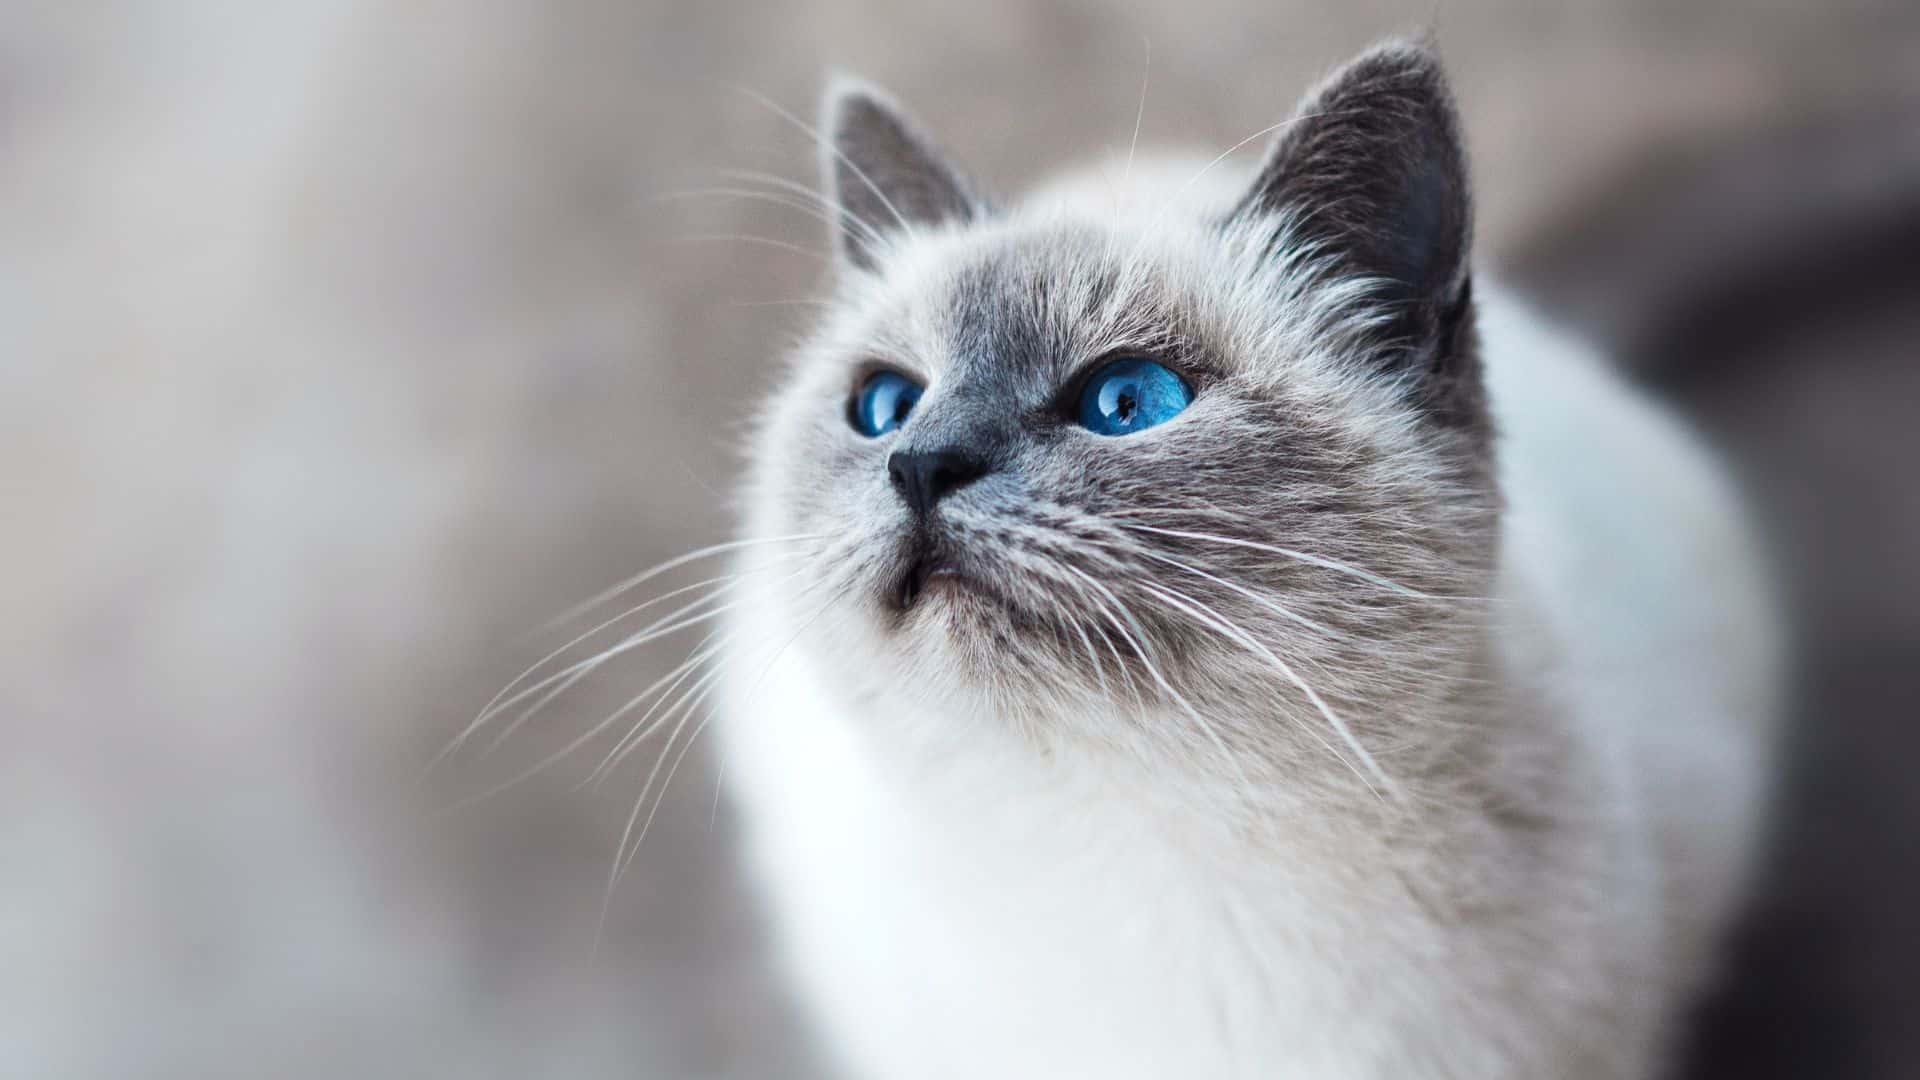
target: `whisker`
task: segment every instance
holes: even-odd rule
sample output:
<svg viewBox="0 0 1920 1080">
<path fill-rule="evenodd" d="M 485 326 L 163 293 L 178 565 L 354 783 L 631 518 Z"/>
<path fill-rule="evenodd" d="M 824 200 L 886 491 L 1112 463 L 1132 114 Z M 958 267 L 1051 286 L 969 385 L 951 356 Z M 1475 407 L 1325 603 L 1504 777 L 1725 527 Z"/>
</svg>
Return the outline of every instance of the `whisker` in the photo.
<svg viewBox="0 0 1920 1080">
<path fill-rule="evenodd" d="M 913 236 L 915 231 L 911 223 L 870 177 L 815 128 L 801 120 L 776 102 L 749 88 L 735 84 L 733 89 L 770 110 L 811 138 L 815 144 L 848 169 L 876 198 L 893 217 L 904 233 Z"/>
<path fill-rule="evenodd" d="M 1237 760 L 1212 726 L 1187 699 L 1172 687 L 1153 662 L 1150 648 L 1145 641 L 1147 635 L 1121 601 L 1105 586 L 1070 564 L 1062 562 L 1058 564 L 1110 599 L 1140 635 L 1137 639 L 1115 621 L 1115 628 L 1129 643 L 1139 656 L 1150 677 L 1190 716 L 1219 751 L 1237 776 L 1244 792 L 1253 793 L 1254 787 Z"/>
<path fill-rule="evenodd" d="M 669 694 L 685 677 L 724 647 L 726 639 L 715 643 L 710 632 L 690 656 L 637 694 L 618 710 L 552 754 L 505 781 L 483 792 L 458 801 L 446 809 L 451 812 L 500 795 L 574 753 L 655 694 Z M 502 702 L 499 708 L 504 708 L 583 665 L 597 665 L 611 656 L 672 632 L 709 620 L 746 603 L 744 599 L 661 627 L 663 621 L 713 599 L 707 596 L 654 623 L 660 630 L 627 639 L 601 654 L 566 669 Z M 815 568 L 809 564 L 773 584 L 779 585 L 808 573 Z M 829 557 L 835 549 L 831 546 L 820 554 Z M 736 542 L 728 546 L 742 547 L 745 542 Z"/>
<path fill-rule="evenodd" d="M 743 605 L 747 600 L 736 601 L 698 614 L 677 618 L 694 609 L 711 602 L 720 595 L 742 583 L 737 581 L 658 620 L 648 627 L 600 653 L 561 670 L 505 699 L 496 707 L 496 711 L 506 708 L 564 678 L 570 686 L 578 677 L 577 672 L 591 671 L 615 656 L 679 631 L 716 618 Z M 809 573 L 813 568 L 808 565 L 772 583 L 770 587 L 776 587 Z M 635 699 L 609 719 L 617 719 L 639 703 Z M 515 727 L 524 722 L 535 709 L 515 721 Z M 541 704 L 555 696 L 550 693 Z M 504 740 L 496 738 L 495 745 Z"/>
<path fill-rule="evenodd" d="M 757 567 L 750 570 L 714 577 L 669 591 L 628 609 L 577 635 L 530 665 L 495 694 L 463 731 L 430 760 L 425 770 L 429 772 L 462 745 L 496 712 L 496 706 L 527 678 L 553 660 L 587 639 L 653 606 L 691 591 L 709 586 L 722 586 L 697 603 L 704 602 L 724 593 L 742 581 L 746 575 L 762 568 Z M 805 557 L 805 551 L 776 555 L 774 564 Z"/>
<path fill-rule="evenodd" d="M 1374 573 L 1341 561 L 1296 550 L 1244 539 L 1180 529 L 1171 529 L 1132 522 L 1115 522 L 1119 527 L 1174 537 L 1204 541 L 1262 551 L 1345 574 L 1411 598 L 1422 600 L 1445 599 L 1415 590 Z M 1137 511 L 1114 511 L 1115 516 L 1123 516 Z"/>
<path fill-rule="evenodd" d="M 1094 673 L 1103 699 L 1111 699 L 1112 695 L 1104 674 L 1104 668 L 1077 614 L 1052 593 L 1042 593 L 1041 597 L 1058 619 L 1069 627 L 1081 642 Z"/>
<path fill-rule="evenodd" d="M 629 709 L 656 692 L 679 673 L 698 665 L 701 658 L 690 658 L 638 694 L 629 705 L 600 722 L 561 748 L 506 780 L 482 792 L 456 801 L 447 808 L 447 812 L 457 811 L 501 795 L 564 759 L 601 734 Z"/>
<path fill-rule="evenodd" d="M 714 618 L 739 606 L 744 601 L 737 601 L 695 614 L 686 614 L 711 602 L 719 595 L 713 594 L 688 604 L 604 650 L 561 669 L 533 683 L 500 701 L 491 712 L 482 716 L 482 722 L 524 700 L 581 671 L 595 669 L 614 657 Z"/>
<path fill-rule="evenodd" d="M 581 668 L 549 689 L 535 700 L 509 723 L 502 727 L 481 751 L 478 757 L 483 760 L 488 757 L 552 702 L 597 670 L 597 665 L 588 665 Z"/>
<path fill-rule="evenodd" d="M 720 170 L 721 174 L 745 181 L 766 184 L 780 191 L 788 192 L 810 199 L 827 217 L 823 217 L 823 222 L 831 227 L 837 223 L 850 225 L 858 230 L 863 238 L 875 243 L 883 238 L 876 226 L 864 221 L 832 199 L 811 187 L 774 174 L 755 170 L 733 168 Z"/>
<path fill-rule="evenodd" d="M 1302 679 L 1275 653 L 1222 615 L 1196 600 L 1142 580 L 1138 584 L 1202 623 L 1211 625 L 1273 664 L 1283 676 L 1304 694 L 1366 766 L 1398 800 L 1404 800 L 1397 787 L 1360 743 L 1348 727 L 1330 708 L 1316 691 Z M 1380 797 L 1380 791 L 1344 757 L 1328 745 L 1328 749 L 1360 779 L 1376 797 Z"/>
<path fill-rule="evenodd" d="M 717 757 L 715 768 L 714 794 L 711 803 L 707 830 L 709 834 L 713 833 L 717 826 L 717 820 L 722 797 L 726 763 L 726 755 L 722 754 Z"/>
<path fill-rule="evenodd" d="M 831 262 L 831 256 L 787 241 L 745 233 L 708 233 L 687 235 L 674 238 L 679 242 L 701 243 L 712 242 L 733 242 L 754 244 L 788 252 L 823 262 Z"/>
<path fill-rule="evenodd" d="M 797 534 L 775 537 L 739 539 L 711 545 L 678 555 L 636 574 L 569 608 L 542 625 L 542 631 L 572 620 L 600 605 L 660 575 L 699 559 L 751 547 L 787 543 L 793 543 L 830 538 L 831 534 L 822 532 Z"/>
<path fill-rule="evenodd" d="M 803 622 L 800 629 L 774 652 L 741 699 L 740 707 L 744 708 L 755 698 L 766 676 L 788 648 L 792 646 L 831 604 L 831 599 L 822 605 Z M 723 756 L 716 766 L 715 789 L 709 821 L 709 832 L 711 832 L 717 819 L 726 762 Z"/>
<path fill-rule="evenodd" d="M 823 298 L 794 298 L 789 299 L 746 301 L 727 301 L 726 306 L 736 308 L 785 307 L 806 307 L 825 308 L 834 306 L 834 301 Z"/>
<path fill-rule="evenodd" d="M 1143 70 L 1139 100 L 1122 183 L 1123 189 L 1130 180 L 1130 176 L 1139 140 L 1147 96 L 1151 66 L 1151 43 L 1150 38 L 1143 37 L 1144 54 Z"/>
<path fill-rule="evenodd" d="M 633 728 L 604 756 L 580 786 L 597 788 L 624 760 L 659 729 L 672 721 L 685 710 L 690 711 L 703 698 L 707 688 L 714 684 L 721 669 L 715 666 L 709 666 L 657 719 L 649 723 L 654 714 L 694 668 L 677 679 L 635 724 Z M 699 663 L 706 664 L 720 651 L 716 648 L 699 657 Z"/>
<path fill-rule="evenodd" d="M 724 669 L 720 666 L 710 666 L 693 685 L 689 686 L 657 719 L 649 723 L 649 719 L 686 676 L 684 671 L 634 726 L 609 752 L 580 786 L 599 786 L 614 769 L 656 731 L 673 721 L 675 716 L 689 715 L 718 685 L 717 680 Z M 691 664 L 705 664 L 722 653 L 727 642 L 723 641 L 692 659 Z M 788 644 L 797 639 L 818 615 L 830 606 L 831 600 L 823 604 Z M 637 704 L 637 700 L 621 710 L 622 715 Z M 784 579 L 782 583 L 800 575 L 796 574 Z M 757 689 L 757 679 L 752 688 Z"/>
<path fill-rule="evenodd" d="M 720 672 L 720 668 L 714 667 L 704 672 L 658 720 L 649 725 L 649 720 L 685 678 L 685 674 L 675 681 L 635 724 L 628 734 L 621 738 L 583 782 L 581 786 L 598 786 L 629 754 L 661 727 L 670 722 L 690 697 L 696 707 Z M 722 650 L 724 643 L 704 652 L 696 661 L 705 663 Z M 776 582 L 774 586 L 782 585 L 809 572 L 811 567 L 805 568 Z M 628 712 L 638 702 L 633 702 L 621 710 L 621 714 Z"/>
<path fill-rule="evenodd" d="M 680 189 L 664 192 L 654 198 L 658 201 L 680 201 L 707 198 L 722 198 L 741 199 L 762 202 L 804 214 L 829 227 L 836 225 L 832 217 L 821 211 L 818 207 L 774 193 L 745 188 L 716 186 L 694 189 Z"/>
<path fill-rule="evenodd" d="M 1241 585 L 1186 563 L 1144 548 L 1139 554 L 1204 578 L 1247 597 L 1264 606 L 1285 618 L 1335 641 L 1349 641 L 1351 636 L 1331 629 L 1316 621 L 1291 611 L 1273 600 Z"/>
<path fill-rule="evenodd" d="M 1123 656 L 1103 626 L 1096 622 L 1093 628 L 1100 636 L 1102 642 L 1113 659 L 1120 677 L 1126 684 L 1129 696 L 1137 703 L 1144 702 L 1145 698 L 1129 672 Z M 1078 581 L 1069 580 L 1064 583 L 1072 587 L 1081 599 L 1101 607 Z"/>
<path fill-rule="evenodd" d="M 1090 639 L 1081 623 L 1067 612 L 1064 607 L 1056 602 L 1055 606 L 1065 614 L 1070 625 L 1081 641 L 1092 667 L 1103 698 L 1110 698 L 1111 694 L 1104 673 L 1104 666 L 1099 659 Z"/>
<path fill-rule="evenodd" d="M 1268 126 L 1239 141 L 1211 160 L 1163 201 L 1161 206 L 1143 232 L 1126 264 L 1130 268 L 1139 262 L 1139 257 L 1145 246 L 1157 232 L 1172 209 L 1193 185 L 1224 160 L 1253 141 L 1289 125 L 1305 117 L 1293 117 Z"/>
<path fill-rule="evenodd" d="M 638 855 L 653 821 L 665 799 L 672 780 L 682 762 L 710 721 L 713 714 L 710 709 L 701 718 L 667 770 L 665 777 L 630 851 L 626 851 L 614 879 L 616 885 L 625 875 Z M 659 760 L 664 761 L 682 726 L 694 716 L 694 710 L 690 709 L 662 750 Z M 644 802 L 646 792 L 644 788 L 640 800 Z M 647 787 L 652 785 L 652 778 L 650 774 Z"/>
<path fill-rule="evenodd" d="M 628 868 L 636 858 L 680 760 L 707 724 L 704 718 L 667 773 L 667 779 L 633 842 L 631 853 L 627 845 L 656 774 L 685 722 L 684 716 L 669 738 L 646 781 L 625 826 L 610 872 L 603 899 L 595 942 L 596 951 L 603 934 L 613 895 Z M 810 616 L 802 622 L 800 629 L 775 651 L 742 698 L 749 699 L 757 692 L 761 683 L 779 657 L 833 604 L 833 597 L 818 606 Z M 685 716 L 692 716 L 691 707 Z"/>
<path fill-rule="evenodd" d="M 606 920 L 611 908 L 612 898 L 631 858 L 627 853 L 628 845 L 654 783 L 685 723 L 684 717 L 670 734 L 645 782 L 623 829 L 603 895 L 601 909 L 595 936 L 594 949 L 596 953 L 604 934 Z M 645 824 L 640 827 L 639 841 L 634 844 L 635 855 L 658 809 L 660 800 L 655 799 L 653 812 L 648 813 Z"/>
</svg>

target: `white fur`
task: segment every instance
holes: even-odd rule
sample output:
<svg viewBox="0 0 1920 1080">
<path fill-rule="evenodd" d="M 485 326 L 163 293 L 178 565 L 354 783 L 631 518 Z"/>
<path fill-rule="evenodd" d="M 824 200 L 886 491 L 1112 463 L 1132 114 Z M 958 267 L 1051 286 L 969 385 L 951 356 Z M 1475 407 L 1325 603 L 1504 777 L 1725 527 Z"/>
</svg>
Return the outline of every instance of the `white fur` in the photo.
<svg viewBox="0 0 1920 1080">
<path fill-rule="evenodd" d="M 986 719 L 927 699 L 911 715 L 881 714 L 836 695 L 797 605 L 771 592 L 738 615 L 735 652 L 721 725 L 729 791 L 743 810 L 746 846 L 772 912 L 785 963 L 837 1061 L 859 1077 L 1648 1077 L 1658 1065 L 1672 1011 L 1698 983 L 1748 864 L 1762 799 L 1777 658 L 1774 612 L 1748 531 L 1725 479 L 1689 437 L 1589 353 L 1484 286 L 1481 322 L 1505 513 L 1490 646 L 1529 709 L 1485 721 L 1510 725 L 1512 769 L 1524 775 L 1535 747 L 1551 747 L 1553 840 L 1538 850 L 1506 847 L 1483 807 L 1419 806 L 1409 827 L 1420 856 L 1370 859 L 1381 841 L 1366 822 L 1330 805 L 1313 826 L 1258 836 L 1192 814 L 1150 762 L 1033 753 L 1027 743 L 976 737 Z M 886 731 L 946 732 L 950 753 L 904 752 Z M 1140 164 L 1130 181 L 1189 176 Z M 1127 199 L 1094 183 L 1086 197 Z"/>
</svg>

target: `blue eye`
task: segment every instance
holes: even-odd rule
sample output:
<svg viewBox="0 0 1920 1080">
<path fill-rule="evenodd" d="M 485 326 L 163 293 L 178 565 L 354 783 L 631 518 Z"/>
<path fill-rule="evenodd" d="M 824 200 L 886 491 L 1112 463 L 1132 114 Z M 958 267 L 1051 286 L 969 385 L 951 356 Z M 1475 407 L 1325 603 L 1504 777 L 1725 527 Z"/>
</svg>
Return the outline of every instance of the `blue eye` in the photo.
<svg viewBox="0 0 1920 1080">
<path fill-rule="evenodd" d="M 1162 365 L 1143 358 L 1133 357 L 1116 360 L 1098 371 L 1087 381 L 1079 403 L 1079 421 L 1083 426 L 1097 434 L 1112 436 L 1126 435 L 1163 423 L 1185 409 L 1192 399 L 1191 389 L 1179 375 Z"/>
<path fill-rule="evenodd" d="M 856 430 L 869 437 L 877 437 L 896 428 L 905 422 L 922 393 L 922 388 L 900 374 L 889 371 L 881 371 L 869 376 L 861 385 L 854 399 L 851 419 Z"/>
</svg>

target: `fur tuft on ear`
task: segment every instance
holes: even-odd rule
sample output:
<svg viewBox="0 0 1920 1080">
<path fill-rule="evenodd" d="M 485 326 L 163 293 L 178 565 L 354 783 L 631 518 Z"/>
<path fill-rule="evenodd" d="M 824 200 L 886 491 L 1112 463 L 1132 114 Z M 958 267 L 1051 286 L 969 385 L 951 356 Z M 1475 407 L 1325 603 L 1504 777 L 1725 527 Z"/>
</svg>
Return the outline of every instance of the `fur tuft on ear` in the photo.
<svg viewBox="0 0 1920 1080">
<path fill-rule="evenodd" d="M 866 82 L 838 73 L 830 81 L 823 101 L 824 181 L 839 213 L 838 247 L 847 262 L 869 272 L 877 267 L 879 245 L 892 233 L 945 222 L 968 222 L 985 209 L 963 176 L 951 166 L 886 94 Z"/>
<path fill-rule="evenodd" d="M 1416 378 L 1423 398 L 1442 416 L 1474 414 L 1479 394 L 1477 366 L 1472 342 L 1469 258 L 1471 207 L 1464 151 L 1451 94 L 1438 57 L 1426 42 L 1389 42 L 1360 55 L 1310 93 L 1273 146 L 1252 187 L 1230 216 L 1236 226 L 1285 221 L 1291 241 L 1312 244 L 1343 272 L 1377 280 L 1379 298 L 1392 314 L 1380 333 L 1384 368 Z"/>
</svg>

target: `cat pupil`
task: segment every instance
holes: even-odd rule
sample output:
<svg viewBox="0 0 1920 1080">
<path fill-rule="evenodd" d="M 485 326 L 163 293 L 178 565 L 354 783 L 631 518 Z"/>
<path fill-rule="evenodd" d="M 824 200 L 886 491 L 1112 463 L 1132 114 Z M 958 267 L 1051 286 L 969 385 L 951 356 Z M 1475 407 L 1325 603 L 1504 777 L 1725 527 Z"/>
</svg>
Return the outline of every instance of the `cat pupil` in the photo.
<svg viewBox="0 0 1920 1080">
<path fill-rule="evenodd" d="M 1163 423 L 1184 409 L 1192 400 L 1192 390 L 1180 376 L 1165 366 L 1143 357 L 1131 356 L 1115 360 L 1093 374 L 1082 390 L 1079 411 L 1080 424 L 1095 433 L 1112 436 L 1129 434 Z"/>
<path fill-rule="evenodd" d="M 848 418 L 855 430 L 870 438 L 878 437 L 902 425 L 912 412 L 921 394 L 921 387 L 895 372 L 882 371 L 870 375 L 861 386 L 851 406 Z"/>
</svg>

